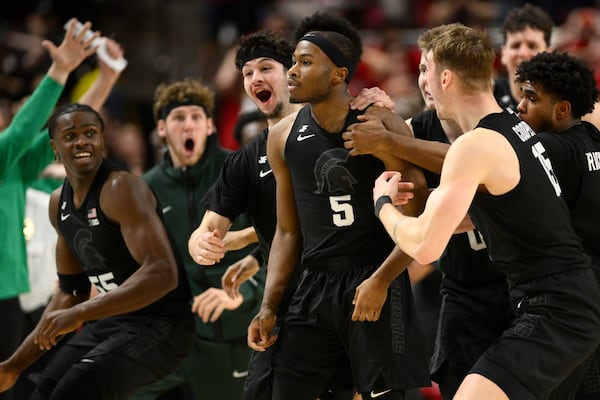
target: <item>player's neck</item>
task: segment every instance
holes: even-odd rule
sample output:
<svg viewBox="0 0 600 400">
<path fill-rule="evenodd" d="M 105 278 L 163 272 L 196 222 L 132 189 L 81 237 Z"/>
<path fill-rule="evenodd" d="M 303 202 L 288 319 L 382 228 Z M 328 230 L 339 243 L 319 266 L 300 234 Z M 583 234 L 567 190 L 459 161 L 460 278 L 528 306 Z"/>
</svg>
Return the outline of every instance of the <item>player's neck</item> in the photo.
<svg viewBox="0 0 600 400">
<path fill-rule="evenodd" d="M 80 175 L 67 171 L 67 179 L 72 188 L 73 192 L 73 203 L 75 207 L 79 208 L 85 199 L 94 180 L 96 175 L 97 171 L 93 172 L 93 174 Z"/>
<path fill-rule="evenodd" d="M 551 130 L 553 134 L 554 133 L 561 133 L 565 132 L 569 130 L 573 127 L 581 124 L 581 119 L 577 118 L 571 118 L 573 117 L 569 118 L 566 118 L 562 120 L 555 123 Z"/>
<path fill-rule="evenodd" d="M 453 120 L 440 120 L 440 123 L 445 134 L 451 144 L 460 136 L 463 132 L 458 124 Z"/>
<path fill-rule="evenodd" d="M 466 96 L 459 102 L 460 108 L 453 119 L 456 121 L 462 132 L 466 132 L 475 128 L 481 119 L 490 114 L 502 112 L 502 108 L 498 104 L 491 92 L 482 92 Z"/>
<path fill-rule="evenodd" d="M 267 119 L 267 123 L 269 128 L 273 126 L 283 119 L 284 118 L 291 114 L 296 112 L 302 108 L 304 104 L 294 103 L 288 103 L 285 107 L 284 105 L 284 110 L 276 116 L 270 117 Z"/>
<path fill-rule="evenodd" d="M 349 111 L 349 104 L 353 97 L 346 93 L 330 96 L 327 100 L 317 103 L 310 103 L 312 116 L 321 128 L 330 133 L 337 133 L 343 128 Z"/>
</svg>

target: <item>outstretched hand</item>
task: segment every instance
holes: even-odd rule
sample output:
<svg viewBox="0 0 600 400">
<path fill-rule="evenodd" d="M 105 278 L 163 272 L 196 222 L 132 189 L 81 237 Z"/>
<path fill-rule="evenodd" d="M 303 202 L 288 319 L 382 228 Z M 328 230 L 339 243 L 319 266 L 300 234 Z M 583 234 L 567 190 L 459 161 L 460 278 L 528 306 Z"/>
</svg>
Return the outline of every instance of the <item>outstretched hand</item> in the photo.
<svg viewBox="0 0 600 400">
<path fill-rule="evenodd" d="M 223 290 L 225 291 L 230 298 L 234 299 L 240 295 L 239 290 L 240 286 L 258 272 L 260 268 L 258 261 L 252 255 L 248 255 L 230 266 L 223 275 L 221 281 Z"/>
<path fill-rule="evenodd" d="M 65 34 L 62 42 L 58 47 L 49 40 L 42 41 L 42 46 L 48 51 L 53 63 L 48 73 L 59 83 L 64 84 L 69 74 L 80 65 L 83 60 L 96 52 L 98 46 L 93 46 L 92 42 L 99 36 L 99 32 L 95 32 L 91 37 L 86 40 L 85 35 L 90 29 L 92 23 L 86 22 L 82 30 L 76 35 L 74 35 L 74 28 L 77 21 L 73 20 Z"/>
<path fill-rule="evenodd" d="M 217 321 L 225 310 L 235 310 L 243 303 L 243 296 L 240 295 L 234 298 L 229 297 L 224 290 L 212 287 L 208 289 L 199 295 L 194 297 L 192 308 L 192 312 L 196 313 L 201 318 L 204 323 Z"/>
<path fill-rule="evenodd" d="M 414 188 L 414 183 L 407 181 L 402 181 L 400 180 L 402 176 L 400 172 L 396 171 L 385 171 L 376 179 L 373 191 L 373 201 L 376 202 L 378 198 L 384 195 L 388 195 L 392 200 L 392 204 L 395 206 L 402 206 L 408 203 L 412 199 L 414 198 L 414 194 L 412 191 Z"/>
</svg>

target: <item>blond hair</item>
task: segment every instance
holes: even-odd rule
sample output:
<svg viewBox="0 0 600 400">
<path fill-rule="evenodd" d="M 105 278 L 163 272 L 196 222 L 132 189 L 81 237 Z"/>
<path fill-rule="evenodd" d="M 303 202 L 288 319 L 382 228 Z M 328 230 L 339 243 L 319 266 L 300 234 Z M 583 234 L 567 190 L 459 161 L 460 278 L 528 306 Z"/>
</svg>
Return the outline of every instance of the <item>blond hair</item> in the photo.
<svg viewBox="0 0 600 400">
<path fill-rule="evenodd" d="M 465 26 L 459 23 L 436 26 L 428 30 L 419 36 L 418 43 L 424 53 L 431 51 L 438 72 L 444 69 L 448 69 L 454 72 L 459 78 L 464 88 L 471 91 L 478 91 L 490 89 L 493 81 L 493 65 L 495 57 L 495 51 L 490 37 L 484 32 Z"/>
</svg>

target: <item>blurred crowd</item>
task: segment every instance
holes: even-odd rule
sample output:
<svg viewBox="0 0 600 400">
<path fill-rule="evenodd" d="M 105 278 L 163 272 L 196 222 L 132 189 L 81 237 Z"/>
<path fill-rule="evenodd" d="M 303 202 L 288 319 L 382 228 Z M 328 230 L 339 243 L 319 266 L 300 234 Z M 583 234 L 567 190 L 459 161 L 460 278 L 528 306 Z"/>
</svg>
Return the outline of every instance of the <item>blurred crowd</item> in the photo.
<svg viewBox="0 0 600 400">
<path fill-rule="evenodd" d="M 230 0 L 175 0 L 168 2 L 134 0 L 129 2 L 102 0 L 86 2 L 40 0 L 8 5 L 0 20 L 1 47 L 0 52 L 0 115 L 6 124 L 24 97 L 32 91 L 49 64 L 48 56 L 39 44 L 43 38 L 60 39 L 64 23 L 72 17 L 90 21 L 106 36 L 114 37 L 123 47 L 130 62 L 119 83 L 107 101 L 104 115 L 109 123 L 109 157 L 125 161 L 132 170 L 140 173 L 152 166 L 161 153 L 161 144 L 152 133 L 154 127 L 151 112 L 152 89 L 158 84 L 190 76 L 200 78 L 217 93 L 216 126 L 220 143 L 226 148 L 237 149 L 240 144 L 234 134 L 240 113 L 252 111 L 253 105 L 241 91 L 240 77 L 232 64 L 236 41 L 242 35 L 261 29 L 269 29 L 289 36 L 299 20 L 317 9 L 339 13 L 353 22 L 360 30 L 365 45 L 363 59 L 350 88 L 355 94 L 363 87 L 379 86 L 395 100 L 398 114 L 408 117 L 423 107 L 416 83 L 419 55 L 415 37 L 426 28 L 448 22 L 458 22 L 488 30 L 493 37 L 506 13 L 512 7 L 522 5 L 525 1 L 449 0 L 381 0 L 377 1 L 355 0 L 258 0 L 241 2 Z M 593 67 L 600 83 L 600 13 L 597 0 L 579 0 L 567 2 L 529 1 L 550 13 L 556 25 L 552 41 L 553 48 L 564 50 L 584 59 Z M 79 68 L 68 83 L 66 92 L 72 101 L 89 86 L 97 74 L 93 59 Z M 498 74 L 505 73 L 498 61 Z"/>
<path fill-rule="evenodd" d="M 509 10 L 527 3 L 519 0 L 494 1 L 482 0 L 228 0 L 131 0 L 127 2 L 96 0 L 87 2 L 48 0 L 24 0 L 16 4 L 5 4 L 0 21 L 0 132 L 7 126 L 23 102 L 39 84 L 52 62 L 40 42 L 48 38 L 58 44 L 64 33 L 63 26 L 72 17 L 93 23 L 93 27 L 120 44 L 129 63 L 104 105 L 101 113 L 106 124 L 106 156 L 140 176 L 159 162 L 166 148 L 164 141 L 156 132 L 152 109 L 153 90 L 157 85 L 187 78 L 199 78 L 216 93 L 214 121 L 218 140 L 223 148 L 235 150 L 266 127 L 266 121 L 243 89 L 241 73 L 234 66 L 238 37 L 260 30 L 271 30 L 289 38 L 301 19 L 317 10 L 338 13 L 351 21 L 360 31 L 364 46 L 362 60 L 349 86 L 351 93 L 356 96 L 365 87 L 380 87 L 394 100 L 397 114 L 408 118 L 421 112 L 425 106 L 417 84 L 420 52 L 415 39 L 427 28 L 446 23 L 459 22 L 488 31 L 500 50 L 502 41 L 500 26 Z M 544 1 L 528 1 L 549 13 L 555 24 L 550 46 L 554 49 L 565 51 L 586 61 L 595 72 L 596 82 L 600 84 L 600 0 Z M 93 57 L 86 61 L 69 77 L 61 102 L 76 102 L 98 77 L 98 67 Z M 53 164 L 44 171 L 45 177 L 57 185 L 62 181 L 64 171 Z M 34 299 L 22 296 L 22 306 L 27 311 L 36 309 L 48 298 Z M 40 207 L 35 207 L 35 198 L 28 199 L 28 216 L 46 207 L 44 196 Z M 499 52 L 495 70 L 498 76 L 506 74 L 500 61 Z M 431 284 L 437 289 L 440 280 L 438 275 Z M 48 219 L 44 211 L 37 222 Z M 43 293 L 54 290 L 51 284 Z M 50 227 L 35 226 L 40 231 Z M 52 259 L 53 255 L 39 255 Z"/>
</svg>

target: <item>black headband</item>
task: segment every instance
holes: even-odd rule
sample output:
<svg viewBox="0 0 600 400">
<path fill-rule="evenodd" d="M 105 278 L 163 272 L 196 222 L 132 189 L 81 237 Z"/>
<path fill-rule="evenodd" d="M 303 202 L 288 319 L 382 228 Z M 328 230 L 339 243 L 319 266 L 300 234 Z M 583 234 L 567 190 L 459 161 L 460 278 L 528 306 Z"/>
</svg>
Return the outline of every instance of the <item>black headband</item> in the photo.
<svg viewBox="0 0 600 400">
<path fill-rule="evenodd" d="M 204 106 L 198 99 L 192 98 L 187 97 L 182 100 L 175 100 L 168 103 L 160 109 L 158 114 L 158 118 L 165 120 L 166 118 L 173 109 L 181 106 L 196 105 L 202 107 L 208 115 L 208 112 Z"/>
<path fill-rule="evenodd" d="M 349 72 L 345 82 L 349 82 L 355 71 L 356 66 L 352 66 L 345 56 L 336 45 L 327 38 L 321 35 L 313 33 L 308 33 L 299 39 L 299 41 L 305 40 L 313 43 L 319 47 L 330 59 L 336 66 L 340 67 L 344 67 L 348 68 Z"/>
<path fill-rule="evenodd" d="M 263 57 L 272 59 L 282 64 L 285 68 L 289 69 L 291 67 L 292 63 L 291 57 L 287 57 L 276 52 L 275 52 L 273 48 L 264 46 L 260 46 L 244 52 L 245 54 L 240 55 L 241 64 L 242 66 L 247 62 L 254 59 Z"/>
</svg>

